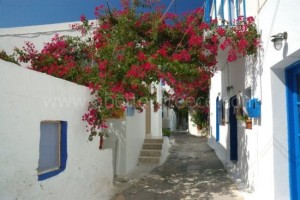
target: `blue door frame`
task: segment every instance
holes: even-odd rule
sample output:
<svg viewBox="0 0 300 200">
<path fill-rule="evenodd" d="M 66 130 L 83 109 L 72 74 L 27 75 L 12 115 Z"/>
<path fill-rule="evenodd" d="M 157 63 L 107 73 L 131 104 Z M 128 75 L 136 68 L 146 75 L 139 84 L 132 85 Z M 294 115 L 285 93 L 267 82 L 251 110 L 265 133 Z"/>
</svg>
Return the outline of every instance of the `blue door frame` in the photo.
<svg viewBox="0 0 300 200">
<path fill-rule="evenodd" d="M 230 124 L 230 160 L 238 160 L 238 143 L 237 126 L 237 121 L 235 111 L 234 109 L 237 104 L 237 98 L 238 97 L 234 96 L 230 98 L 229 116 Z"/>
<path fill-rule="evenodd" d="M 289 168 L 290 190 L 291 200 L 300 200 L 300 61 L 295 63 L 286 69 L 285 73 L 286 77 L 287 104 L 288 120 L 288 135 L 289 157 Z"/>
</svg>

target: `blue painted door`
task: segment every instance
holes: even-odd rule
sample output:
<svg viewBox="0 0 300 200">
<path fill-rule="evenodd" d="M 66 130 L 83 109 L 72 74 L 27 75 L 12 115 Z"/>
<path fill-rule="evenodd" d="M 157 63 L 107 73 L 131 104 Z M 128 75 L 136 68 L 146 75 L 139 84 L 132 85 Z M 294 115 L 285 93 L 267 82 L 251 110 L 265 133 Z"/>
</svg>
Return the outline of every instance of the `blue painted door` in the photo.
<svg viewBox="0 0 300 200">
<path fill-rule="evenodd" d="M 220 114 L 220 110 L 219 95 L 216 99 L 216 141 L 219 141 L 220 128 L 219 125 L 220 127 L 219 120 Z"/>
<path fill-rule="evenodd" d="M 237 104 L 237 100 L 236 96 L 234 96 L 230 98 L 229 116 L 230 124 L 230 130 L 229 128 L 230 134 L 230 160 L 238 160 L 238 147 L 237 130 L 237 121 L 235 111 L 234 109 Z"/>
<path fill-rule="evenodd" d="M 290 182 L 291 200 L 300 200 L 300 61 L 291 67 L 286 70 L 287 94 L 287 98 L 288 120 L 288 127 L 289 149 L 289 158 L 290 178 Z"/>
</svg>

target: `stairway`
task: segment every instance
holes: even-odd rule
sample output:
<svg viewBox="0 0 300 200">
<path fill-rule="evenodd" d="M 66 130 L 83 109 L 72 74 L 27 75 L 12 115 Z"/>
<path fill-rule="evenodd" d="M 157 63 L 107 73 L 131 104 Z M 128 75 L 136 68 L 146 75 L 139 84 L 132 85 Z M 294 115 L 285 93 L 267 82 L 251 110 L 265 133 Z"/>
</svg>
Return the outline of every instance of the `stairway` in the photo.
<svg viewBox="0 0 300 200">
<path fill-rule="evenodd" d="M 162 147 L 163 143 L 163 139 L 161 138 L 146 138 L 144 141 L 143 147 L 139 158 L 139 163 L 148 164 L 159 164 L 160 160 Z"/>
</svg>

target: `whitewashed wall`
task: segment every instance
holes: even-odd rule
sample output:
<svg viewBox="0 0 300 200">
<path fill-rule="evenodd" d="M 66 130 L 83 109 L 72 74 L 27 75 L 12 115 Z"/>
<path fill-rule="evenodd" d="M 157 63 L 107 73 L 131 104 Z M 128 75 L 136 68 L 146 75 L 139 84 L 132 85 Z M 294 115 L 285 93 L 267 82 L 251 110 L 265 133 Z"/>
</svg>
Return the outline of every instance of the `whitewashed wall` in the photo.
<svg viewBox="0 0 300 200">
<path fill-rule="evenodd" d="M 140 113 L 136 111 L 134 116 L 132 117 L 128 116 L 126 117 L 127 127 L 126 132 L 127 130 L 127 135 L 126 133 L 127 139 L 127 143 L 126 160 L 127 158 L 126 167 L 126 173 L 130 173 L 138 163 L 138 158 L 144 142 L 146 129 L 145 130 L 146 125 L 145 112 Z"/>
<path fill-rule="evenodd" d="M 298 13 L 300 5 L 297 1 L 291 0 L 284 1 L 272 0 L 261 0 L 259 1 L 247 1 L 247 15 L 255 16 L 256 21 L 258 28 L 262 35 L 262 46 L 258 54 L 256 59 L 250 58 L 246 58 L 246 64 L 245 71 L 237 73 L 233 72 L 231 77 L 227 81 L 235 87 L 242 85 L 246 88 L 250 86 L 252 90 L 252 97 L 259 98 L 262 102 L 262 118 L 254 120 L 253 129 L 243 131 L 242 127 L 239 128 L 239 157 L 240 161 L 236 163 L 230 163 L 227 156 L 228 152 L 228 128 L 220 126 L 220 143 L 211 142 L 210 144 L 217 149 L 219 145 L 225 148 L 216 151 L 222 153 L 217 153 L 226 166 L 229 162 L 229 166 L 236 175 L 246 183 L 246 185 L 255 190 L 258 199 L 275 199 L 286 200 L 290 199 L 289 182 L 287 116 L 286 101 L 285 76 L 284 72 L 285 68 L 295 62 L 300 60 L 300 27 L 294 24 L 300 20 Z M 222 94 L 227 84 L 218 74 L 212 79 L 211 96 L 211 117 L 212 136 L 215 136 L 215 101 L 218 91 Z M 274 49 L 271 36 L 285 31 L 288 32 L 288 38 L 282 49 L 278 51 Z M 226 71 L 221 70 L 222 74 L 226 74 Z M 219 69 L 223 69 L 220 63 Z M 244 77 L 244 81 L 239 78 Z M 236 65 L 236 63 L 229 66 Z M 223 89 L 219 87 L 222 85 Z"/>
<path fill-rule="evenodd" d="M 300 46 L 300 27 L 294 24 L 295 22 L 300 20 L 298 13 L 300 5 L 297 1 L 290 0 L 284 1 L 268 0 L 258 15 L 259 28 L 262 32 L 263 46 L 262 62 L 263 68 L 262 80 L 263 80 L 262 88 L 263 108 L 262 112 L 264 113 L 262 120 L 262 132 L 266 132 L 265 134 L 266 148 L 268 143 L 273 143 L 273 148 L 274 164 L 273 168 L 274 184 L 274 199 L 289 199 L 289 195 L 288 142 L 287 124 L 286 93 L 285 86 L 284 69 L 293 63 L 300 60 L 299 48 Z M 285 31 L 288 32 L 288 38 L 286 43 L 283 43 L 283 48 L 279 51 L 275 50 L 271 41 L 271 36 Z M 260 185 L 261 193 L 263 193 L 263 185 Z M 270 119 L 273 123 L 269 123 Z"/>
<path fill-rule="evenodd" d="M 112 188 L 113 172 L 112 163 L 112 149 L 99 150 L 97 141 L 89 142 L 84 123 L 81 118 L 86 110 L 90 96 L 89 90 L 85 87 L 17 66 L 0 60 L 0 97 L 1 101 L 0 108 L 0 144 L 1 148 L 0 155 L 0 196 L 2 200 L 21 199 L 29 200 L 50 199 L 107 199 L 109 190 Z M 39 156 L 40 124 L 44 120 L 62 120 L 68 122 L 67 137 L 67 150 L 68 156 L 66 168 L 62 173 L 43 181 L 38 181 L 37 171 Z"/>
<path fill-rule="evenodd" d="M 161 107 L 158 111 L 154 112 L 153 105 L 151 102 L 152 109 L 151 107 L 151 135 L 155 137 L 161 137 L 162 135 L 162 111 Z M 156 87 L 157 97 L 157 101 L 160 105 L 162 102 L 162 88 L 160 83 L 158 84 L 154 84 L 152 85 Z M 153 86 L 151 89 L 153 90 Z"/>
<path fill-rule="evenodd" d="M 50 42 L 52 37 L 57 33 L 60 35 L 65 35 L 80 36 L 80 33 L 76 31 L 71 30 L 70 27 L 70 23 L 62 23 L 60 24 L 43 25 L 37 26 L 32 26 L 13 28 L 0 28 L 0 49 L 1 49 L 5 50 L 8 54 L 12 54 L 15 47 L 19 47 L 20 48 L 24 46 L 26 42 L 30 41 L 30 42 L 34 43 L 37 49 L 41 49 L 42 48 L 44 43 L 49 42 Z M 26 64 L 23 66 L 27 66 Z"/>
<path fill-rule="evenodd" d="M 125 175 L 131 172 L 136 166 L 138 162 L 138 158 L 140 154 L 145 137 L 145 112 L 140 113 L 136 109 L 134 116 L 126 116 L 126 112 L 123 119 L 112 119 L 108 121 L 109 129 L 109 134 L 104 143 L 104 148 L 113 148 L 113 155 L 114 175 Z"/>
<path fill-rule="evenodd" d="M 114 175 L 126 174 L 136 166 L 138 158 L 145 135 L 145 114 L 135 111 L 135 115 L 132 117 L 128 117 L 121 120 L 109 120 L 110 129 L 109 130 L 110 135 L 104 143 L 104 148 L 111 148 L 113 151 L 113 167 Z M 70 29 L 70 23 L 61 23 L 63 24 L 58 24 L 12 28 L 0 29 L 0 50 L 3 49 L 9 54 L 13 53 L 13 49 L 17 47 L 21 48 L 28 41 L 33 42 L 37 49 L 41 49 L 46 42 L 50 42 L 52 37 L 57 33 L 60 35 L 66 35 L 79 36 L 79 33 Z M 160 134 L 159 124 L 161 128 L 161 119 L 159 119 L 160 110 L 158 113 L 152 113 L 156 116 L 152 116 L 154 124 L 152 126 L 155 134 Z M 22 66 L 29 66 L 29 64 L 22 64 Z M 158 100 L 160 100 L 161 96 L 158 96 Z"/>
</svg>

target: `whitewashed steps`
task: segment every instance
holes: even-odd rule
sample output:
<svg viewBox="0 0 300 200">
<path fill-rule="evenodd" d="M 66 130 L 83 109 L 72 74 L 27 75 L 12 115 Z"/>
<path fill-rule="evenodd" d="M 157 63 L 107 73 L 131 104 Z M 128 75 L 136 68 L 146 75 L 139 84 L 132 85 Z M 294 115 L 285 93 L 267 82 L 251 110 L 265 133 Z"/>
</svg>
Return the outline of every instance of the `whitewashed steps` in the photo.
<svg viewBox="0 0 300 200">
<path fill-rule="evenodd" d="M 162 147 L 163 141 L 163 139 L 159 138 L 148 138 L 144 140 L 143 149 L 142 147 L 141 153 L 139 159 L 139 163 L 158 164 L 160 160 Z"/>
</svg>

